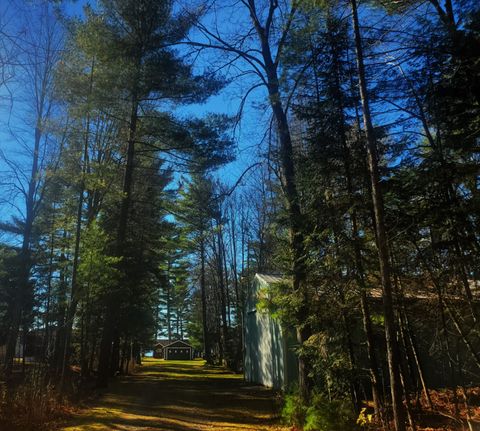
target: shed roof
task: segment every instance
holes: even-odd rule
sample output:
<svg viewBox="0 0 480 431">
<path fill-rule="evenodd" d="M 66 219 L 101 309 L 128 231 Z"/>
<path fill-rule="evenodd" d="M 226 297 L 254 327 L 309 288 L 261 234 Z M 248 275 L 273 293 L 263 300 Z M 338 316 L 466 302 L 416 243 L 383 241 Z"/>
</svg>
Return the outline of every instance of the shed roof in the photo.
<svg viewBox="0 0 480 431">
<path fill-rule="evenodd" d="M 257 278 L 261 281 L 267 284 L 278 283 L 284 281 L 285 281 L 285 277 L 278 274 L 264 274 L 258 273 L 254 276 Z"/>
</svg>

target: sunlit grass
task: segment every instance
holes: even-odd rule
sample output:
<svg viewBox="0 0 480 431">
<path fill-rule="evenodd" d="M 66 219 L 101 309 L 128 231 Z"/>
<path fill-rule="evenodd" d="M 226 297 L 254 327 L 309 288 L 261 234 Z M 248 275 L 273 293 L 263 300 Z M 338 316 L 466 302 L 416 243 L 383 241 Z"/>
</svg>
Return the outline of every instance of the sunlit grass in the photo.
<svg viewBox="0 0 480 431">
<path fill-rule="evenodd" d="M 242 374 L 237 374 L 226 371 L 223 367 L 213 366 L 207 366 L 205 360 L 201 359 L 197 359 L 188 361 L 180 360 L 168 360 L 149 358 L 145 358 L 142 362 L 142 369 L 138 372 L 145 376 L 155 376 L 168 379 L 203 379 L 236 379 L 243 380 Z"/>
<path fill-rule="evenodd" d="M 145 358 L 141 367 L 137 368 L 134 376 L 117 380 L 106 394 L 94 406 L 79 413 L 70 425 L 62 431 L 104 431 L 108 430 L 169 431 L 269 431 L 284 429 L 275 425 L 275 416 L 273 406 L 272 395 L 264 389 L 242 391 L 242 376 L 227 371 L 221 367 L 207 366 L 204 360 L 199 359 L 191 361 L 168 361 L 152 358 Z"/>
</svg>

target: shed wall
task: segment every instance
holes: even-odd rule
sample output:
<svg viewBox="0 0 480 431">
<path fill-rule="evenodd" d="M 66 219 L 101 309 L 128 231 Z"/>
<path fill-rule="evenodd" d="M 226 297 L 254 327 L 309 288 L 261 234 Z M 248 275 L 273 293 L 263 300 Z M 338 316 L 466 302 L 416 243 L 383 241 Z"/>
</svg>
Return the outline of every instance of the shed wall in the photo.
<svg viewBox="0 0 480 431">
<path fill-rule="evenodd" d="M 285 331 L 281 326 L 279 321 L 275 319 L 266 311 L 256 309 L 260 289 L 269 287 L 256 278 L 246 304 L 245 339 L 245 377 L 246 381 L 260 384 L 279 389 L 284 389 L 293 381 L 297 380 L 297 360 L 294 351 L 295 339 L 290 331 Z"/>
</svg>

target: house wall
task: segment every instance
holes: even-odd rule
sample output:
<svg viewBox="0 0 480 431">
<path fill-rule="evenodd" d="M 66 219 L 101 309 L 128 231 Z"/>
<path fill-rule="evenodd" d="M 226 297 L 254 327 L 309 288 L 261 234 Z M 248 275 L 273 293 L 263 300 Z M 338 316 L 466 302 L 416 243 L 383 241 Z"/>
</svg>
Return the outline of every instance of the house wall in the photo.
<svg viewBox="0 0 480 431">
<path fill-rule="evenodd" d="M 19 336 L 15 348 L 15 355 L 14 353 L 15 358 L 20 359 L 18 358 L 23 358 L 23 343 Z M 0 361 L 1 363 L 4 359 L 6 355 L 6 345 L 0 345 Z"/>
<path fill-rule="evenodd" d="M 246 381 L 280 389 L 286 389 L 298 380 L 298 360 L 295 350 L 298 345 L 293 329 L 282 328 L 278 320 L 272 318 L 267 311 L 257 310 L 259 295 L 268 295 L 268 287 L 280 277 L 257 275 L 251 288 L 248 293 L 245 309 L 245 329 L 244 338 L 245 348 L 244 369 Z M 462 374 L 450 371 L 448 362 L 445 358 L 443 330 L 443 322 L 439 314 L 437 301 L 421 298 L 406 298 L 406 306 L 423 370 L 428 386 L 432 388 L 461 385 L 479 385 L 478 368 L 472 359 L 472 355 L 457 336 L 458 342 L 452 343 L 451 347 L 458 356 L 463 368 Z M 356 318 L 351 323 L 351 338 L 357 357 L 357 366 L 364 369 L 368 366 L 367 352 L 364 347 L 365 337 L 362 327 L 360 309 L 358 309 Z M 385 360 L 385 348 L 384 329 L 382 324 L 373 322 L 373 330 L 382 378 L 388 382 L 388 367 Z M 454 304 L 457 312 L 462 315 L 467 327 L 474 327 L 470 310 L 466 303 L 459 302 Z M 369 301 L 372 315 L 383 316 L 383 305 L 380 297 L 371 297 Z M 368 375 L 362 373 L 358 377 L 358 382 L 369 388 Z M 480 340 L 472 339 L 472 343 L 474 351 L 480 351 Z M 408 369 L 406 359 L 404 357 L 404 367 Z M 452 327 L 452 338 L 457 335 Z"/>
<path fill-rule="evenodd" d="M 160 347 L 155 347 L 153 354 L 153 357 L 156 358 L 164 358 L 164 348 L 159 346 Z"/>
<path fill-rule="evenodd" d="M 164 347 L 164 359 L 169 360 L 189 360 L 193 359 L 193 350 L 191 346 L 187 343 L 181 340 L 178 340 L 171 343 Z"/>
<path fill-rule="evenodd" d="M 165 359 L 168 360 L 191 360 L 192 358 L 192 349 L 187 347 L 166 347 L 165 350 Z"/>
</svg>

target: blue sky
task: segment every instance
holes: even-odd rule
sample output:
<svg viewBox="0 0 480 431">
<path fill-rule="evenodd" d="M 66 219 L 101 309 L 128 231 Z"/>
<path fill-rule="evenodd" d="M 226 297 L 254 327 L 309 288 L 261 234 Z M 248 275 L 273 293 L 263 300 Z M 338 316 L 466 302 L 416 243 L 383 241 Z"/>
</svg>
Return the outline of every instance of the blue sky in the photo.
<svg viewBox="0 0 480 431">
<path fill-rule="evenodd" d="M 19 96 L 24 89 L 21 83 L 13 81 L 9 86 L 14 102 L 12 106 L 6 99 L 0 101 L 0 150 L 9 158 L 15 161 L 22 169 L 15 169 L 18 174 L 21 170 L 27 177 L 31 164 L 28 149 L 33 147 L 33 129 L 26 127 L 24 120 L 27 118 L 26 106 Z M 253 109 L 248 102 L 243 112 L 243 118 L 235 130 L 235 139 L 237 146 L 237 160 L 222 168 L 216 175 L 227 184 L 234 184 L 246 168 L 258 160 L 258 145 L 261 140 L 269 121 L 269 112 L 259 108 Z M 175 110 L 176 115 L 182 118 L 188 118 L 193 116 L 200 117 L 208 113 L 221 113 L 231 115 L 236 115 L 240 104 L 241 98 L 250 84 L 244 81 L 236 80 L 218 94 L 210 98 L 205 104 L 184 106 Z M 19 215 L 19 211 L 23 210 L 23 203 L 20 199 L 2 192 L 0 199 L 0 220 L 4 221 Z M 65 2 L 64 9 L 66 14 L 72 16 L 83 16 L 83 8 L 87 1 L 81 0 L 73 2 Z M 0 11 L 8 11 L 3 16 L 8 24 L 15 28 L 15 10 L 4 3 L 0 7 Z M 215 53 L 210 54 L 196 59 L 195 67 L 199 70 L 209 66 L 209 62 Z M 11 169 L 0 161 L 0 174 L 4 179 L 6 174 L 11 175 Z M 251 94 L 251 100 L 264 100 L 263 89 Z M 14 129 L 22 131 L 15 140 L 8 129 Z M 17 139 L 21 139 L 27 150 L 21 148 Z M 6 89 L 0 90 L 0 96 L 7 95 Z M 22 0 L 15 0 L 13 4 L 22 4 Z M 0 233 L 0 241 L 5 240 L 5 236 Z M 178 48 L 182 54 L 186 48 Z M 94 5 L 96 2 L 88 2 Z M 5 205 L 5 201 L 11 205 Z"/>
<path fill-rule="evenodd" d="M 234 136 L 237 147 L 237 160 L 222 168 L 217 174 L 222 181 L 228 184 L 234 184 L 246 168 L 257 161 L 257 155 L 258 145 L 262 138 L 269 121 L 270 114 L 254 108 L 248 103 L 243 112 L 242 120 L 234 132 Z M 221 90 L 219 94 L 208 99 L 206 103 L 183 106 L 174 111 L 180 118 L 201 117 L 209 113 L 226 114 L 236 116 L 244 93 L 250 84 L 237 79 L 227 87 Z M 69 15 L 83 17 L 83 8 L 85 4 L 95 5 L 97 1 L 79 0 L 74 2 L 66 3 L 66 11 Z M 214 52 L 207 52 L 206 54 L 195 59 L 195 67 L 199 72 L 210 66 L 210 60 L 219 54 Z M 265 92 L 261 90 L 251 94 L 250 101 L 260 98 L 265 99 Z M 186 49 L 179 46 L 180 53 Z"/>
</svg>

